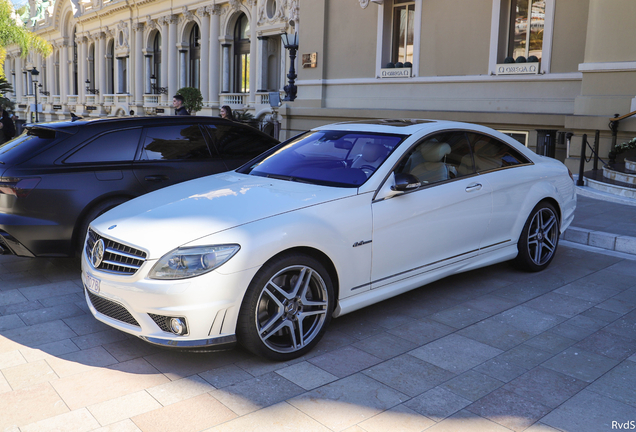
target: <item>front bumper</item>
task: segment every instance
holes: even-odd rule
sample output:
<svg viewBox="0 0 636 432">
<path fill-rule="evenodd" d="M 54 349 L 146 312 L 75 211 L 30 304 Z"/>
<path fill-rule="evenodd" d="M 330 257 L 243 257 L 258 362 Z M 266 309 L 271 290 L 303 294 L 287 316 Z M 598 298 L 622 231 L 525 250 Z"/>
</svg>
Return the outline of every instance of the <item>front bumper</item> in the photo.
<svg viewBox="0 0 636 432">
<path fill-rule="evenodd" d="M 241 272 L 229 275 L 220 274 L 214 271 L 201 276 L 183 280 L 169 281 L 147 279 L 146 276 L 156 261 L 146 261 L 133 276 L 111 274 L 97 270 L 93 267 L 84 251 L 82 255 L 82 280 L 84 285 L 86 301 L 95 318 L 114 328 L 136 336 L 152 344 L 181 349 L 213 348 L 212 350 L 227 349 L 236 343 L 236 323 L 244 293 L 253 275 L 249 272 Z M 166 326 L 161 323 L 161 319 L 180 318 L 186 322 L 187 332 L 182 335 L 175 334 Z"/>
</svg>

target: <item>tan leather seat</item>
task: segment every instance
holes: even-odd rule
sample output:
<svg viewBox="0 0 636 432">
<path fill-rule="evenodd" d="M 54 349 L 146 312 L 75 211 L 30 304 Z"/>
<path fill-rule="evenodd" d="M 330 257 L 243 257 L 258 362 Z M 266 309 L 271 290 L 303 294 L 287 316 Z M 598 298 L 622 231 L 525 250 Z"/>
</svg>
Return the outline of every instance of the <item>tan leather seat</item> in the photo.
<svg viewBox="0 0 636 432">
<path fill-rule="evenodd" d="M 419 152 L 423 162 L 411 169 L 410 173 L 416 176 L 422 183 L 431 183 L 446 180 L 450 178 L 449 170 L 444 160 L 445 156 L 451 152 L 451 146 L 446 143 L 428 143 L 421 147 Z"/>
</svg>

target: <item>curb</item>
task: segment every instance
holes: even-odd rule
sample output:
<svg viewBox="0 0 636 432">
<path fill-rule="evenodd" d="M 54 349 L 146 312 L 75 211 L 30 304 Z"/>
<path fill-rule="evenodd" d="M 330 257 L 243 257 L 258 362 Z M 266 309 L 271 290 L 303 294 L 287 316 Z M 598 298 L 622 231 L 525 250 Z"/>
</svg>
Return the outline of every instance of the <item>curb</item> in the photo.
<svg viewBox="0 0 636 432">
<path fill-rule="evenodd" d="M 625 236 L 586 229 L 574 227 L 570 227 L 561 235 L 561 239 L 572 242 L 609 250 L 636 255 L 636 237 Z"/>
</svg>

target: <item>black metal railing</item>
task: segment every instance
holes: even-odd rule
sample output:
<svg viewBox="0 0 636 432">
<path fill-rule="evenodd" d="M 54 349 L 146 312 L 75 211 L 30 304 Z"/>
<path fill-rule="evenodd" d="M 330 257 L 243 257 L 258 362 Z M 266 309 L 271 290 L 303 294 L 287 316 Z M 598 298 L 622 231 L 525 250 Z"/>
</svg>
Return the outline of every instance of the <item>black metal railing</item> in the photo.
<svg viewBox="0 0 636 432">
<path fill-rule="evenodd" d="M 599 143 L 600 131 L 596 130 L 595 134 L 594 143 L 594 147 L 591 146 L 587 139 L 587 134 L 583 134 L 582 139 L 580 160 L 579 173 L 577 182 L 577 186 L 584 186 L 584 170 L 585 164 L 593 160 L 593 169 L 594 171 L 598 170 L 598 163 L 599 159 L 604 165 L 608 164 L 598 155 L 599 149 Z M 586 150 L 588 146 L 592 153 L 588 159 L 586 156 Z"/>
</svg>

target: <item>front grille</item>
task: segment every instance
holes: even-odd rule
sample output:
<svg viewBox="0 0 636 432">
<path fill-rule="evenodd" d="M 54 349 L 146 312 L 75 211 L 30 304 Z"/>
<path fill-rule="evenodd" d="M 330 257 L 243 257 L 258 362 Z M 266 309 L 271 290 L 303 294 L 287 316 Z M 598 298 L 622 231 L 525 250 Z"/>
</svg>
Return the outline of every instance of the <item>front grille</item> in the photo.
<svg viewBox="0 0 636 432">
<path fill-rule="evenodd" d="M 162 331 L 172 333 L 170 329 L 169 322 L 170 318 L 174 318 L 173 317 L 154 314 L 148 313 L 148 314 Z M 184 334 L 188 334 L 187 325 L 184 324 L 185 328 Z M 181 318 L 185 324 L 185 318 L 181 317 Z"/>
<path fill-rule="evenodd" d="M 120 304 L 96 295 L 90 291 L 86 290 L 86 291 L 93 306 L 98 312 L 111 318 L 125 323 L 140 327 L 139 323 L 136 320 L 128 311 L 125 307 Z"/>
<path fill-rule="evenodd" d="M 125 275 L 132 275 L 137 272 L 147 257 L 146 253 L 140 250 L 119 243 L 99 235 L 91 229 L 89 229 L 89 234 L 87 238 L 85 249 L 90 262 L 92 251 L 94 246 L 100 239 L 104 241 L 104 256 L 102 261 L 96 268 L 102 271 Z"/>
</svg>

